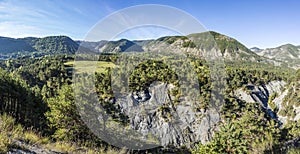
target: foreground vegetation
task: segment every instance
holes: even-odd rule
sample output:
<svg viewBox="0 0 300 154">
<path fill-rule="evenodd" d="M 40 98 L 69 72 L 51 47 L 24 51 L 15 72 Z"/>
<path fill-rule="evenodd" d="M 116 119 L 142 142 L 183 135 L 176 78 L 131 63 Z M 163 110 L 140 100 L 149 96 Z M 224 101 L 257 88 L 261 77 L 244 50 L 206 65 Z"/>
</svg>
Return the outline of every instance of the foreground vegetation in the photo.
<svg viewBox="0 0 300 154">
<path fill-rule="evenodd" d="M 113 148 L 96 147 L 87 147 L 81 146 L 75 142 L 55 141 L 49 137 L 45 137 L 38 132 L 34 130 L 25 128 L 16 122 L 14 118 L 6 114 L 0 115 L 0 153 L 5 153 L 13 149 L 27 151 L 35 148 L 37 152 L 40 149 L 44 150 L 44 152 L 48 152 L 71 153 L 88 153 L 92 154 L 97 153 L 101 154 L 105 153 L 116 154 L 121 152 Z"/>
</svg>

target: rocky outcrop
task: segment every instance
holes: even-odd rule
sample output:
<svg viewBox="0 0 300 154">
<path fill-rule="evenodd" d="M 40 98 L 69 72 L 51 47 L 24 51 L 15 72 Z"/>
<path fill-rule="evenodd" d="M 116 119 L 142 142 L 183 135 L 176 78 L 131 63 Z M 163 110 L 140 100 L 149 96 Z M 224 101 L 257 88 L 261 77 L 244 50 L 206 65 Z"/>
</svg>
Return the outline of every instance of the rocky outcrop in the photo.
<svg viewBox="0 0 300 154">
<path fill-rule="evenodd" d="M 269 98 L 272 94 L 276 93 L 279 95 L 273 101 L 276 105 L 281 106 L 281 104 L 287 92 L 283 90 L 286 84 L 286 82 L 284 81 L 272 81 L 265 85 L 256 86 L 250 84 L 245 86 L 245 88 L 241 88 L 235 91 L 235 95 L 242 100 L 243 100 L 248 103 L 257 102 L 261 104 L 262 106 L 271 117 L 279 121 L 280 121 L 280 118 L 278 118 L 275 112 L 270 108 L 268 104 Z"/>
<path fill-rule="evenodd" d="M 258 86 L 252 85 L 248 85 L 244 88 L 241 88 L 235 91 L 235 95 L 242 100 L 243 100 L 249 103 L 254 102 L 259 102 L 266 111 L 271 117 L 275 119 L 281 124 L 286 124 L 287 120 L 298 121 L 300 118 L 300 107 L 294 106 L 290 109 L 289 108 L 289 112 L 295 112 L 295 117 L 282 116 L 282 115 L 276 113 L 280 113 L 280 111 L 285 109 L 284 105 L 282 104 L 287 103 L 287 104 L 290 102 L 284 102 L 286 97 L 288 97 L 289 90 L 286 88 L 287 84 L 285 81 L 272 81 L 265 85 Z M 268 104 L 269 98 L 269 97 L 276 92 L 276 96 L 272 101 L 275 106 L 277 111 L 273 111 Z"/>
<path fill-rule="evenodd" d="M 281 94 L 284 87 L 285 87 L 286 83 L 285 81 L 272 81 L 265 85 L 263 85 L 257 86 L 249 84 L 250 85 L 246 85 L 245 89 L 243 89 L 241 88 L 235 91 L 235 95 L 241 99 L 247 102 L 257 102 L 261 103 L 262 106 L 266 108 L 268 107 L 268 100 L 269 96 L 276 92 L 277 93 L 280 95 Z M 281 100 L 282 102 L 282 99 Z"/>
<path fill-rule="evenodd" d="M 183 145 L 188 146 L 195 142 L 200 142 L 204 143 L 208 142 L 211 138 L 215 129 L 215 124 L 220 121 L 220 117 L 217 111 L 210 109 L 205 112 L 203 111 L 195 111 L 195 107 L 194 107 L 192 102 L 187 102 L 183 97 L 182 100 L 179 104 L 172 104 L 172 96 L 170 96 L 168 92 L 173 86 L 169 84 L 163 83 L 155 83 L 150 86 L 148 95 L 143 92 L 143 97 L 138 98 L 136 93 L 131 94 L 117 99 L 117 102 L 121 109 L 123 113 L 129 117 L 130 121 L 130 127 L 146 136 L 150 133 L 158 139 L 163 146 L 173 145 L 178 147 Z M 147 96 L 151 96 L 150 99 L 146 100 Z"/>
</svg>

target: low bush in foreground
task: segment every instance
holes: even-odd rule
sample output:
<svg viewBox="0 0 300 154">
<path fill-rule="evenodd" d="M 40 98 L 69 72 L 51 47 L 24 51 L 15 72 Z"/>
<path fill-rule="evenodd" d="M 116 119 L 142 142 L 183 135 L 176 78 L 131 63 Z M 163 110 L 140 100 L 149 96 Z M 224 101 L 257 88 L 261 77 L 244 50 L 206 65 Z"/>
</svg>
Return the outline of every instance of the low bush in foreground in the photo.
<svg viewBox="0 0 300 154">
<path fill-rule="evenodd" d="M 115 154 L 120 153 L 120 152 L 112 148 L 98 148 L 84 147 L 80 146 L 75 143 L 63 142 L 55 142 L 50 139 L 50 137 L 45 137 L 37 133 L 33 130 L 28 130 L 24 129 L 21 125 L 16 123 L 15 119 L 10 116 L 3 114 L 4 115 L 0 115 L 0 153 L 5 153 L 15 148 L 20 149 L 25 149 L 30 150 L 30 148 L 34 146 L 47 151 L 53 151 L 63 153 L 86 153 L 90 154 L 105 153 Z"/>
</svg>

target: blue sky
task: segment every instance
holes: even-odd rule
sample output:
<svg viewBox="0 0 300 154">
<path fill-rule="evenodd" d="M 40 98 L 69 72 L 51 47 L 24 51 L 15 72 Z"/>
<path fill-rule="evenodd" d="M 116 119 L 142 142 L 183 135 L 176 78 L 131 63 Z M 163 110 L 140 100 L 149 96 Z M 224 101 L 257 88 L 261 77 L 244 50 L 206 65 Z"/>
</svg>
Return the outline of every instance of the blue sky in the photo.
<svg viewBox="0 0 300 154">
<path fill-rule="evenodd" d="M 284 1 L 274 0 L 208 0 L 204 1 L 198 0 L 191 1 L 171 0 L 135 0 L 131 1 L 121 0 L 25 0 L 0 0 L 0 36 L 13 37 L 17 38 L 31 36 L 41 37 L 51 35 L 67 35 L 74 39 L 83 39 L 90 29 L 99 21 L 110 14 L 121 9 L 135 5 L 148 4 L 159 4 L 172 6 L 187 12 L 200 21 L 207 29 L 219 32 L 235 38 L 240 41 L 248 47 L 257 46 L 261 48 L 274 47 L 284 44 L 289 43 L 300 45 L 300 1 L 294 0 L 288 0 Z M 149 38 L 168 34 L 169 33 L 149 35 Z M 142 39 L 137 36 L 131 39 Z"/>
</svg>

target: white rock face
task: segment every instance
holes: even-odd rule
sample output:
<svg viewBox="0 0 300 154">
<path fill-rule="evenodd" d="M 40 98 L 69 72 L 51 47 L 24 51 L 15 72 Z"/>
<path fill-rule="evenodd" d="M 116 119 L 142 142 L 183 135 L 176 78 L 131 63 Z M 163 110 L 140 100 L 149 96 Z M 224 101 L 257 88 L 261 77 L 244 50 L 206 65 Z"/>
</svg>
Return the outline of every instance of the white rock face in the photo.
<svg viewBox="0 0 300 154">
<path fill-rule="evenodd" d="M 275 102 L 275 104 L 277 104 L 281 106 L 282 101 L 285 96 L 287 92 L 286 93 L 282 92 L 282 91 L 286 84 L 286 82 L 282 81 L 272 81 L 268 83 L 269 84 L 259 86 L 251 85 L 247 85 L 246 89 L 247 87 L 248 92 L 246 92 L 242 89 L 240 89 L 236 90 L 235 95 L 241 99 L 242 100 L 247 101 L 245 102 L 250 103 L 257 102 L 261 104 L 261 105 L 272 118 L 276 120 L 281 124 L 281 123 L 286 120 L 281 118 L 282 117 L 277 117 L 276 114 L 268 105 L 269 96 L 270 96 L 275 93 L 277 93 L 279 96 Z"/>
<path fill-rule="evenodd" d="M 249 103 L 255 102 L 259 102 L 265 108 L 267 108 L 269 106 L 267 105 L 269 96 L 276 92 L 280 96 L 282 92 L 282 89 L 285 87 L 286 83 L 285 81 L 272 81 L 265 85 L 260 86 L 248 85 L 247 87 L 249 91 L 248 93 L 246 92 L 242 89 L 241 88 L 235 91 L 235 95 L 239 97 L 241 99 Z M 281 98 L 281 102 L 282 100 L 284 98 Z"/>
<path fill-rule="evenodd" d="M 159 139 L 161 145 L 165 146 L 169 145 L 173 145 L 178 147 L 183 145 L 188 146 L 195 142 L 207 143 L 211 138 L 215 129 L 215 124 L 220 121 L 220 117 L 218 113 L 212 109 L 205 112 L 199 111 L 195 111 L 195 107 L 193 107 L 193 103 L 182 100 L 178 105 L 171 104 L 170 100 L 171 96 L 169 96 L 168 91 L 174 86 L 163 83 L 157 83 L 149 87 L 149 92 L 151 93 L 151 97 L 148 101 L 142 102 L 136 101 L 132 95 L 124 96 L 123 100 L 121 99 L 117 100 L 117 102 L 121 108 L 124 114 L 128 116 L 130 121 L 130 127 L 146 136 L 147 134 L 151 134 Z M 167 108 L 168 112 L 163 113 L 163 110 Z"/>
<path fill-rule="evenodd" d="M 117 103 L 120 107 L 123 113 L 128 116 L 130 123 L 130 128 L 146 136 L 151 134 L 159 140 L 160 144 L 164 146 L 173 145 L 179 147 L 183 145 L 188 146 L 195 142 L 208 143 L 213 136 L 214 131 L 218 129 L 217 123 L 220 121 L 220 116 L 218 112 L 212 109 L 209 109 L 205 111 L 195 111 L 194 103 L 183 100 L 177 105 L 171 103 L 172 96 L 168 95 L 168 91 L 174 87 L 165 83 L 155 83 L 150 86 L 149 91 L 151 98 L 146 101 L 142 101 L 135 99 L 134 94 L 127 95 L 117 100 Z M 273 101 L 280 111 L 282 107 L 283 98 L 287 95 L 288 91 L 284 89 L 287 84 L 285 81 L 272 81 L 267 84 L 259 86 L 249 85 L 246 87 L 248 88 L 247 92 L 242 89 L 235 90 L 235 95 L 241 99 L 249 103 L 258 102 L 265 108 L 267 113 L 273 118 L 284 124 L 286 120 L 286 117 L 277 117 L 275 113 L 270 108 L 268 105 L 268 99 L 273 93 L 277 93 L 278 95 Z M 297 111 L 297 115 L 295 119 L 300 119 L 300 107 Z M 167 109 L 167 112 L 163 111 Z"/>
<path fill-rule="evenodd" d="M 268 105 L 268 100 L 271 95 L 276 92 L 278 94 L 276 98 L 273 101 L 276 106 L 279 112 L 283 107 L 282 102 L 283 104 L 284 99 L 287 95 L 289 90 L 285 89 L 284 89 L 286 85 L 286 82 L 282 81 L 273 81 L 265 85 L 260 86 L 248 85 L 248 92 L 246 92 L 242 89 L 239 89 L 235 91 L 235 95 L 248 103 L 255 102 L 259 102 L 267 111 L 271 116 L 274 114 L 271 110 Z M 300 118 L 300 107 L 293 106 L 294 110 L 295 108 L 296 115 L 294 119 L 290 119 L 288 120 L 298 121 Z M 285 124 L 288 119 L 288 117 L 284 117 L 280 115 L 278 115 L 277 119 L 284 124 Z"/>
</svg>

